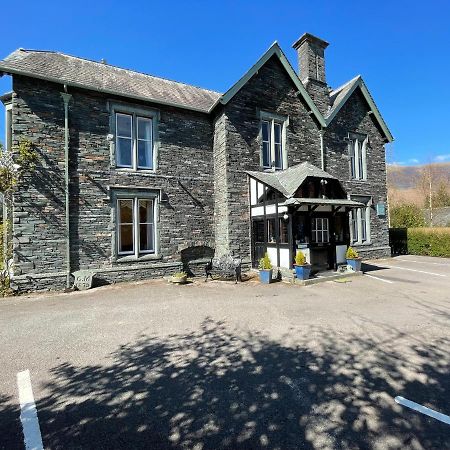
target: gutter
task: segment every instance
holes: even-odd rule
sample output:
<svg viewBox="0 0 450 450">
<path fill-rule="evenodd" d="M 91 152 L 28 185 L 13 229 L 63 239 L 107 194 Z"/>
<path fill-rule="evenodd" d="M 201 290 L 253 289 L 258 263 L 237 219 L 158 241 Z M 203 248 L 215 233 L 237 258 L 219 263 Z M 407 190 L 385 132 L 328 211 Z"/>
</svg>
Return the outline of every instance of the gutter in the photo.
<svg viewBox="0 0 450 450">
<path fill-rule="evenodd" d="M 69 200 L 70 202 L 69 193 L 69 127 L 68 122 L 69 110 L 68 108 L 72 95 L 67 92 L 67 86 L 65 83 L 64 88 L 64 92 L 60 93 L 64 103 L 64 130 L 65 134 L 64 147 L 65 180 L 65 229 L 66 251 L 66 287 L 68 290 L 71 286 L 70 278 L 71 274 L 70 242 L 70 207 Z"/>
</svg>

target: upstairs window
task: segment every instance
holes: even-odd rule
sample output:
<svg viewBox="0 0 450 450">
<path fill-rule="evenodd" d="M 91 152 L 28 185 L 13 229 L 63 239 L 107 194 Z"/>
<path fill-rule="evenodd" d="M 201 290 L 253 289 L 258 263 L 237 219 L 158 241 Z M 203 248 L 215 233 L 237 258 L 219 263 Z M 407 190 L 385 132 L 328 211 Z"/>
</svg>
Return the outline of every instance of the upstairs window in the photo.
<svg viewBox="0 0 450 450">
<path fill-rule="evenodd" d="M 153 122 L 152 118 L 139 116 L 140 115 L 115 112 L 115 119 L 116 141 L 116 164 L 118 168 L 147 169 L 151 170 L 154 168 L 153 141 Z"/>
<path fill-rule="evenodd" d="M 360 180 L 366 180 L 367 178 L 366 150 L 368 138 L 364 135 L 353 133 L 349 133 L 348 142 L 349 161 L 350 167 L 350 175 L 351 179 Z"/>
<path fill-rule="evenodd" d="M 276 119 L 264 118 L 261 122 L 261 136 L 262 140 L 261 155 L 261 164 L 264 169 L 275 169 L 280 170 L 285 168 L 285 161 L 283 137 L 284 135 L 284 122 Z"/>
</svg>

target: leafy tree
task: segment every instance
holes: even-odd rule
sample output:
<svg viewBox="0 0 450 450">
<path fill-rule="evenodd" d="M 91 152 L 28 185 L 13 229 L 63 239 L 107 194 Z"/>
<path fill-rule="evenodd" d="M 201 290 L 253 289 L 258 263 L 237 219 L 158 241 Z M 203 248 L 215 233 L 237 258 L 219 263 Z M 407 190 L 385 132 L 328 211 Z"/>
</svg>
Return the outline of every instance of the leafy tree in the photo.
<svg viewBox="0 0 450 450">
<path fill-rule="evenodd" d="M 417 205 L 408 203 L 410 204 L 403 204 L 396 206 L 392 206 L 390 212 L 391 223 L 391 227 L 398 228 L 404 228 L 421 227 L 425 226 L 425 221 L 424 217 L 423 212 Z"/>
</svg>

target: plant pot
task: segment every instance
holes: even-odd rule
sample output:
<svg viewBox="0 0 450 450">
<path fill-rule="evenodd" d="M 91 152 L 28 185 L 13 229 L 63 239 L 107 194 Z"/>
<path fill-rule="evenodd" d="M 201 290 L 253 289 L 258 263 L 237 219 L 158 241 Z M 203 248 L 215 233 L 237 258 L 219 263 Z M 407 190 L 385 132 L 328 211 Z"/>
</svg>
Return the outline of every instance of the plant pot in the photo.
<svg viewBox="0 0 450 450">
<path fill-rule="evenodd" d="M 295 270 L 296 278 L 300 280 L 305 280 L 309 279 L 310 274 L 311 270 L 311 265 L 309 264 L 305 264 L 303 265 L 295 265 Z"/>
<path fill-rule="evenodd" d="M 171 282 L 175 284 L 186 284 L 187 280 L 187 275 L 180 277 L 171 276 Z"/>
<path fill-rule="evenodd" d="M 347 259 L 347 265 L 351 266 L 355 272 L 361 271 L 361 258 L 356 258 L 358 259 Z"/>
<path fill-rule="evenodd" d="M 264 269 L 259 271 L 260 279 L 261 283 L 267 284 L 271 283 L 272 279 L 272 277 L 273 269 Z"/>
</svg>

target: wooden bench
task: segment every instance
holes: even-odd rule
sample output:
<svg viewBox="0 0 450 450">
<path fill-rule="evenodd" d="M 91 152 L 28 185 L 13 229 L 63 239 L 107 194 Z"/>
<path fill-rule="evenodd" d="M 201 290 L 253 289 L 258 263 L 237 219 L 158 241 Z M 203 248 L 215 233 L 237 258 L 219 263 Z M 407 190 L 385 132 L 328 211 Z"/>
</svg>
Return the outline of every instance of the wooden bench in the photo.
<svg viewBox="0 0 450 450">
<path fill-rule="evenodd" d="M 218 274 L 223 277 L 228 278 L 232 277 L 235 279 L 235 283 L 242 281 L 241 272 L 241 266 L 242 262 L 241 258 L 234 257 L 232 254 L 228 254 L 218 257 L 214 257 L 207 263 L 205 267 L 205 271 L 206 275 L 205 282 L 207 281 L 209 276 L 213 280 L 213 273 Z"/>
</svg>

